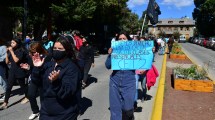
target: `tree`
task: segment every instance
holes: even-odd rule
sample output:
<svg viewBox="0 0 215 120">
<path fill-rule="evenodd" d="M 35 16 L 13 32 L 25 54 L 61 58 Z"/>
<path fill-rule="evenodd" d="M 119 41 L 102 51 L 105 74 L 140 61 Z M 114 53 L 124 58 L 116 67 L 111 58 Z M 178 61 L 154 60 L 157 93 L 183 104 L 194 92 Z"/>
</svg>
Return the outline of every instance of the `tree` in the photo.
<svg viewBox="0 0 215 120">
<path fill-rule="evenodd" d="M 12 39 L 13 35 L 13 31 L 14 31 L 13 29 L 15 28 L 15 24 L 18 18 L 20 18 L 20 16 L 22 16 L 23 11 L 22 7 L 20 7 L 22 4 L 23 3 L 19 0 L 15 1 L 5 1 L 0 4 L 0 39 L 3 39 L 5 41 L 10 41 Z"/>
<path fill-rule="evenodd" d="M 130 11 L 127 7 L 126 2 L 129 0 L 68 0 L 52 0 L 54 1 L 46 0 L 28 0 L 27 7 L 27 33 L 33 33 L 35 40 L 41 40 L 42 35 L 46 29 L 49 33 L 54 30 L 59 33 L 59 32 L 67 30 L 78 29 L 84 33 L 96 33 L 96 35 L 105 36 L 105 33 L 107 36 L 120 30 L 125 30 L 131 33 L 136 33 L 138 30 L 138 16 Z M 8 25 L 9 27 L 0 27 L 0 33 L 4 33 L 6 35 L 4 32 L 8 31 L 10 38 L 12 38 L 12 31 L 15 27 L 14 23 L 18 20 L 23 21 L 23 0 L 18 0 L 16 1 L 7 1 L 3 3 L 0 7 L 1 11 L 0 12 L 2 19 L 0 19 L 2 25 Z M 104 31 L 104 25 L 108 26 L 108 31 Z M 9 15 L 3 14 L 5 13 L 10 13 Z M 2 30 L 6 28 L 8 30 Z"/>
<path fill-rule="evenodd" d="M 196 7 L 194 10 L 193 15 L 193 17 L 196 21 L 196 26 L 200 34 L 201 34 L 207 37 L 215 35 L 215 29 L 214 31 L 215 23 L 215 0 L 195 0 L 194 3 Z"/>
<path fill-rule="evenodd" d="M 176 31 L 177 32 L 173 32 L 173 35 L 174 39 L 179 39 L 180 35 L 181 35 L 180 32 Z"/>
<path fill-rule="evenodd" d="M 165 37 L 166 35 L 167 34 L 163 31 L 161 31 L 158 33 L 158 37 Z"/>
</svg>

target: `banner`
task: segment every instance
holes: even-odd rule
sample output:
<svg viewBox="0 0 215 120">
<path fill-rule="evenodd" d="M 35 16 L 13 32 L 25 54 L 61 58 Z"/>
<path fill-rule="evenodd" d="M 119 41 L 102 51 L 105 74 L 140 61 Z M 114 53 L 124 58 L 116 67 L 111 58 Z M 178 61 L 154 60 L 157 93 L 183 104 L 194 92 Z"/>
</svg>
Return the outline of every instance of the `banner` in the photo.
<svg viewBox="0 0 215 120">
<path fill-rule="evenodd" d="M 154 42 L 152 41 L 112 41 L 111 43 L 111 47 L 113 50 L 111 56 L 111 69 L 114 70 L 134 70 L 138 69 L 145 70 L 150 69 L 152 65 L 153 55 L 152 49 L 154 46 Z"/>
</svg>

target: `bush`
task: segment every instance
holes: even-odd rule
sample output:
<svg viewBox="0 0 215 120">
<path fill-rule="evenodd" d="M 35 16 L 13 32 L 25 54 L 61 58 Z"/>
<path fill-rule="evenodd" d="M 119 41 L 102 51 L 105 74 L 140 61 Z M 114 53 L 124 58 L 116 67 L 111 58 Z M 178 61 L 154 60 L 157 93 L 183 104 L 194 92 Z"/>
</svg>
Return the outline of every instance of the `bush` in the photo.
<svg viewBox="0 0 215 120">
<path fill-rule="evenodd" d="M 191 80 L 204 80 L 208 79 L 207 77 L 207 73 L 205 69 L 199 68 L 198 69 L 196 65 L 192 65 L 191 67 L 187 68 L 183 68 L 180 66 L 179 66 L 175 68 L 174 69 L 174 73 L 176 77 L 177 78 L 181 78 Z"/>
</svg>

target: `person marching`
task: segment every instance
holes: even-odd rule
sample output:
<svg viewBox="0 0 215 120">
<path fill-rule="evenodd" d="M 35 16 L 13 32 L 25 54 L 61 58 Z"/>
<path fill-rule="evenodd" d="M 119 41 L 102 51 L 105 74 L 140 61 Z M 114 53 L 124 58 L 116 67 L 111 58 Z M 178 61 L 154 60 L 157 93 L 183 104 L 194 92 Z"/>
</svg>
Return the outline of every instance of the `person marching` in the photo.
<svg viewBox="0 0 215 120">
<path fill-rule="evenodd" d="M 29 80 L 28 92 L 28 96 L 32 112 L 33 112 L 29 117 L 28 119 L 31 120 L 37 117 L 39 117 L 39 106 L 37 104 L 37 100 L 36 100 L 38 89 L 40 92 L 40 100 L 41 102 L 43 98 L 41 94 L 43 93 L 41 93 L 42 89 L 41 91 L 42 86 L 43 85 L 34 83 L 34 81 Z M 40 42 L 32 42 L 29 46 L 29 55 L 32 57 L 34 54 L 39 53 L 41 58 L 45 58 L 45 62 L 47 62 L 51 61 L 51 57 L 46 50 L 42 45 Z M 29 73 L 31 76 L 31 71 L 33 67 L 33 61 L 31 60 L 30 59 L 29 63 L 24 63 L 20 64 L 21 68 L 28 70 L 29 70 L 30 73 Z M 30 80 L 30 77 L 29 78 Z"/>
<path fill-rule="evenodd" d="M 110 111 L 111 115 L 110 119 L 113 120 L 134 120 L 134 100 L 136 92 L 136 87 L 135 70 L 113 70 L 112 74 L 110 76 L 109 89 L 109 93 Z M 116 40 L 120 40 L 124 41 L 131 40 L 130 36 L 128 34 L 121 32 L 123 33 L 119 33 Z M 108 52 L 109 54 L 105 63 L 107 69 L 111 69 L 111 54 L 113 50 L 112 48 L 109 48 Z"/>
<path fill-rule="evenodd" d="M 64 37 L 58 37 L 54 44 L 52 56 L 54 60 L 54 61 L 44 63 L 44 58 L 40 57 L 39 53 L 34 54 L 32 57 L 33 62 L 34 66 L 31 76 L 31 80 L 36 83 L 42 83 L 42 93 L 43 99 L 41 103 L 40 118 L 40 120 L 77 120 L 77 117 L 79 113 L 79 105 L 81 86 L 81 72 L 74 59 L 75 56 L 70 44 L 68 40 Z"/>
<path fill-rule="evenodd" d="M 20 39 L 15 38 L 11 40 L 11 46 L 8 47 L 8 52 L 6 56 L 6 64 L 10 64 L 12 66 L 9 69 L 9 73 L 8 82 L 6 90 L 4 102 L 0 107 L 1 110 L 6 109 L 8 107 L 8 103 L 10 96 L 12 88 L 16 80 L 17 80 L 20 86 L 25 94 L 25 98 L 21 101 L 21 104 L 24 104 L 28 102 L 29 100 L 27 98 L 27 91 L 28 85 L 25 81 L 25 79 L 27 75 L 25 69 L 21 68 L 20 65 L 22 63 L 26 63 L 27 61 L 27 54 L 23 46 L 22 45 L 21 39 Z"/>
<path fill-rule="evenodd" d="M 87 86 L 88 74 L 90 70 L 91 66 L 94 67 L 94 52 L 93 48 L 83 36 L 82 40 L 83 38 L 83 44 L 80 49 L 79 56 L 80 57 L 78 57 L 81 62 L 82 60 L 82 64 L 84 64 L 79 66 L 83 66 L 83 71 L 84 73 L 82 83 L 82 87 L 83 89 Z"/>
</svg>

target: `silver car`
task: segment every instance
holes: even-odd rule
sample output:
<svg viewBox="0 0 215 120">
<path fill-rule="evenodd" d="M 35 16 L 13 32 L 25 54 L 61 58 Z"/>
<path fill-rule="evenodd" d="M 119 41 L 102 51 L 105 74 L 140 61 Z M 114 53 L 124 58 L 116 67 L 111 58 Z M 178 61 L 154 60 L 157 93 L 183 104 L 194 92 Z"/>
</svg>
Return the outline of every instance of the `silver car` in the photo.
<svg viewBox="0 0 215 120">
<path fill-rule="evenodd" d="M 212 48 L 215 43 L 215 37 L 210 37 L 207 43 L 207 47 L 210 48 Z"/>
</svg>

